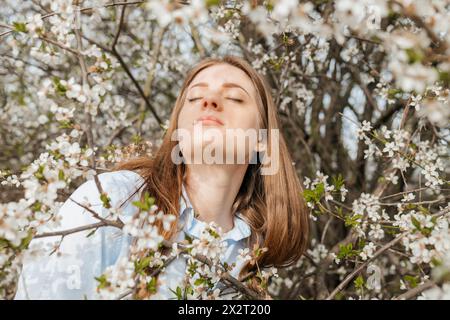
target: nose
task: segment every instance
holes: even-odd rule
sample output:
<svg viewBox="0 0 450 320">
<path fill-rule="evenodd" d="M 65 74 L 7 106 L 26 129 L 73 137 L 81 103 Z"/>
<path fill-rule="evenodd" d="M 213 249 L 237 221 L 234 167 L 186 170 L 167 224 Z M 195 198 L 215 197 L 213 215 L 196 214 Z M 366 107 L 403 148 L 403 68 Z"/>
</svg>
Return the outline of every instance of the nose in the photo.
<svg viewBox="0 0 450 320">
<path fill-rule="evenodd" d="M 212 95 L 205 97 L 202 102 L 202 108 L 207 109 L 207 108 L 211 108 L 218 111 L 219 110 L 221 109 L 220 105 L 219 100 L 218 98 Z"/>
</svg>

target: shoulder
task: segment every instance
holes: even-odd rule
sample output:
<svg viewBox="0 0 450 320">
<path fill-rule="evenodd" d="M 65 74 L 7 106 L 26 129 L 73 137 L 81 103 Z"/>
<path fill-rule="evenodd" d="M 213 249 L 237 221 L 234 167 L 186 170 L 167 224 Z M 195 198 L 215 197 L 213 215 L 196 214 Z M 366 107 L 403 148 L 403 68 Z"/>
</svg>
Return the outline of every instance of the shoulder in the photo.
<svg viewBox="0 0 450 320">
<path fill-rule="evenodd" d="M 106 192 L 111 191 L 111 192 L 122 191 L 130 191 L 140 186 L 144 181 L 143 177 L 137 173 L 133 171 L 129 170 L 120 170 L 118 171 L 114 171 L 102 173 L 98 175 L 99 180 L 104 191 Z M 97 189 L 97 186 L 95 182 L 94 177 L 81 185 L 77 190 L 80 189 L 89 191 L 92 189 Z"/>
<path fill-rule="evenodd" d="M 115 184 L 119 182 L 121 187 L 130 188 L 135 187 L 137 183 L 141 183 L 144 181 L 143 177 L 134 171 L 128 170 L 118 170 L 120 171 L 115 171 L 102 173 L 98 175 L 99 179 L 103 182 L 107 184 Z"/>
<path fill-rule="evenodd" d="M 143 185 L 144 179 L 136 172 L 128 170 L 121 170 L 119 171 L 106 172 L 98 175 L 101 188 L 107 194 L 111 201 L 111 205 L 116 206 L 123 200 L 124 200 L 132 194 Z M 100 197 L 100 192 L 94 178 L 93 178 L 81 184 L 72 194 L 70 198 L 77 200 L 87 200 L 92 205 L 102 204 Z"/>
<path fill-rule="evenodd" d="M 125 170 L 106 172 L 98 175 L 99 181 L 102 189 L 107 195 L 112 209 L 108 209 L 104 207 L 100 192 L 94 179 L 91 179 L 83 183 L 68 197 L 59 210 L 58 214 L 62 220 L 62 226 L 70 227 L 76 224 L 97 222 L 89 211 L 94 211 L 99 215 L 106 218 L 111 214 L 114 209 L 120 210 L 121 215 L 127 216 L 135 214 L 136 208 L 130 203 L 139 199 L 140 193 L 139 189 L 145 181 L 139 174 L 133 171 Z"/>
</svg>

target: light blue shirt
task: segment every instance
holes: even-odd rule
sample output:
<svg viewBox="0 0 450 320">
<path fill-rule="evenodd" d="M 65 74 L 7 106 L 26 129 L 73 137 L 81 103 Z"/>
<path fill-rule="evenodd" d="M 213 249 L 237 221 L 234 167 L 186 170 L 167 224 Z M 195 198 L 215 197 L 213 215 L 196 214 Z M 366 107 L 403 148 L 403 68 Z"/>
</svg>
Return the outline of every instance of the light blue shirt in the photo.
<svg viewBox="0 0 450 320">
<path fill-rule="evenodd" d="M 128 255 L 132 237 L 121 230 L 113 227 L 101 227 L 93 235 L 87 236 L 92 230 L 75 233 L 66 236 L 61 243 L 57 254 L 48 255 L 55 243 L 59 243 L 60 237 L 41 238 L 32 240 L 29 249 L 23 258 L 23 266 L 15 299 L 97 299 L 95 292 L 98 283 L 94 278 L 101 275 L 107 267 L 115 264 L 119 259 Z M 113 172 L 103 173 L 98 176 L 104 191 L 108 193 L 113 208 L 118 208 L 144 181 L 142 177 L 133 171 L 123 170 Z M 238 212 L 234 217 L 234 227 L 222 237 L 222 241 L 227 241 L 227 250 L 221 262 L 236 263 L 230 274 L 237 277 L 244 264 L 243 259 L 237 259 L 238 250 L 246 247 L 248 238 L 251 233 L 250 227 Z M 180 255 L 162 271 L 158 278 L 161 283 L 152 299 L 175 299 L 175 295 L 170 289 L 175 290 L 181 283 L 185 275 L 186 265 L 186 259 Z M 195 238 L 199 238 L 207 223 L 194 218 L 193 208 L 183 184 L 180 206 L 179 231 L 176 241 L 185 239 L 185 233 Z M 98 222 L 89 212 L 68 198 L 60 208 L 61 224 L 57 230 L 65 230 Z M 93 180 L 89 180 L 76 189 L 71 198 L 80 203 L 89 203 L 92 210 L 105 218 L 108 213 L 108 209 L 104 208 L 101 202 L 98 190 Z M 139 191 L 124 205 L 120 215 L 121 220 L 125 222 L 133 216 L 138 210 L 131 202 L 139 200 Z"/>
</svg>

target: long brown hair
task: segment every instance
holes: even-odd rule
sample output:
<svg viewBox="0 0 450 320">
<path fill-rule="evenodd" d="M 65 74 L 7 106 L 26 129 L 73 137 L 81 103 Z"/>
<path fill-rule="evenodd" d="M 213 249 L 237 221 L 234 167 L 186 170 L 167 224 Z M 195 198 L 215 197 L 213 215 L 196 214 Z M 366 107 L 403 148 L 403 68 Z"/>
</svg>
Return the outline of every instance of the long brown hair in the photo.
<svg viewBox="0 0 450 320">
<path fill-rule="evenodd" d="M 261 163 L 249 164 L 243 181 L 232 208 L 235 212 L 239 212 L 251 227 L 252 233 L 247 242 L 248 247 L 252 250 L 254 243 L 269 249 L 257 258 L 258 267 L 271 266 L 280 267 L 289 265 L 297 261 L 307 248 L 309 231 L 308 212 L 302 196 L 302 188 L 294 168 L 282 134 L 279 133 L 279 169 L 274 175 L 263 175 L 259 174 Z M 171 139 L 173 131 L 177 129 L 178 117 L 186 97 L 186 89 L 201 70 L 217 64 L 228 64 L 236 67 L 244 71 L 252 81 L 257 93 L 257 102 L 263 128 L 269 131 L 267 145 L 271 145 L 271 129 L 279 129 L 279 121 L 269 85 L 263 76 L 258 73 L 244 60 L 235 56 L 225 56 L 221 58 L 207 58 L 201 61 L 190 70 L 185 79 L 170 118 L 169 126 L 164 136 L 162 144 L 153 156 L 134 159 L 116 165 L 112 170 L 131 170 L 137 172 L 144 178 L 146 191 L 155 198 L 155 203 L 165 214 L 174 214 L 178 220 L 179 212 L 179 203 L 182 191 L 183 178 L 186 170 L 185 164 L 175 164 L 171 158 L 171 152 L 178 142 Z M 169 241 L 177 232 L 177 226 L 175 222 L 168 233 L 159 225 L 161 234 Z M 256 266 L 248 263 L 241 270 L 240 276 L 247 274 Z"/>
</svg>

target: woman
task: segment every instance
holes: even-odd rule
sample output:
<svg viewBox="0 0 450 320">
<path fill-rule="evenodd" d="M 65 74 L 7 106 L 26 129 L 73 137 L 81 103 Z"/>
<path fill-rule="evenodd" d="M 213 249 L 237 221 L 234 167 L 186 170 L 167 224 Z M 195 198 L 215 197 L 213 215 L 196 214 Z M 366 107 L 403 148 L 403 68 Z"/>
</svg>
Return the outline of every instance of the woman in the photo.
<svg viewBox="0 0 450 320">
<path fill-rule="evenodd" d="M 206 58 L 188 72 L 176 102 L 161 146 L 152 158 L 141 158 L 117 165 L 115 171 L 98 175 L 101 187 L 110 197 L 110 205 L 114 208 L 122 206 L 121 219 L 135 215 L 137 209 L 129 203 L 142 198 L 143 190 L 154 197 L 158 209 L 167 215 L 174 214 L 176 219 L 169 229 L 157 226 L 166 240 L 181 240 L 184 233 L 195 238 L 213 221 L 224 233 L 222 240 L 227 243 L 226 263 L 236 263 L 231 275 L 242 278 L 257 267 L 272 266 L 286 266 L 296 261 L 306 249 L 308 238 L 308 214 L 301 195 L 301 187 L 282 135 L 278 133 L 277 113 L 267 82 L 247 62 L 233 55 L 220 58 Z M 68 235 L 59 247 L 60 256 L 44 261 L 25 263 L 16 298 L 49 298 L 60 299 L 90 297 L 97 283 L 92 279 L 127 255 L 131 237 L 112 227 L 105 227 L 88 238 L 78 233 Z M 95 181 L 88 181 L 78 188 L 64 204 L 59 212 L 62 216 L 62 228 L 71 228 L 84 224 L 98 222 L 92 214 L 79 205 L 87 202 L 100 216 L 109 211 L 103 207 Z M 180 257 L 170 264 L 159 276 L 158 289 L 155 298 L 173 298 L 186 266 Z M 257 257 L 257 264 L 237 261 L 238 249 L 253 248 L 255 244 L 269 249 Z M 235 138 L 246 143 L 230 145 L 225 135 L 231 131 L 236 134 Z M 245 133 L 266 131 L 265 140 L 258 133 L 256 141 Z M 198 149 L 203 156 L 198 162 Z M 48 262 L 53 259 L 66 262 Z"/>
</svg>

